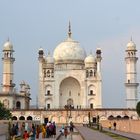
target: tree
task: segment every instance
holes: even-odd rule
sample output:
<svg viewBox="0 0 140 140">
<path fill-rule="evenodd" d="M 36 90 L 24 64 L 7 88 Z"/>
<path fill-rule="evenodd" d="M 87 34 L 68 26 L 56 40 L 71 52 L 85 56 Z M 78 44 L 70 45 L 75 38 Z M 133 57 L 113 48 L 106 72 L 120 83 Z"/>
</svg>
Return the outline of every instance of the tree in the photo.
<svg viewBox="0 0 140 140">
<path fill-rule="evenodd" d="M 12 117 L 12 113 L 11 115 L 10 110 L 6 109 L 2 103 L 0 101 L 0 120 L 7 120 L 11 118 Z"/>
<path fill-rule="evenodd" d="M 140 118 L 140 100 L 137 104 L 136 109 L 137 113 L 139 116 Z"/>
</svg>

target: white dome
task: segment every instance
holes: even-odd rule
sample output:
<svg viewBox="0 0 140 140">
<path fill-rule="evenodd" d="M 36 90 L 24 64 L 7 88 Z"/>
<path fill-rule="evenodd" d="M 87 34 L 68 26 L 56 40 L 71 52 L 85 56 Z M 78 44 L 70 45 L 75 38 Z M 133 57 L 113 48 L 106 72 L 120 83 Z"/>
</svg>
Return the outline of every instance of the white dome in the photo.
<svg viewBox="0 0 140 140">
<path fill-rule="evenodd" d="M 39 51 L 43 51 L 43 48 L 39 48 Z"/>
<path fill-rule="evenodd" d="M 12 50 L 13 52 L 13 47 L 12 43 L 8 40 L 8 41 L 4 43 L 4 49 L 3 50 L 7 51 L 11 51 Z"/>
<path fill-rule="evenodd" d="M 81 48 L 79 42 L 75 41 L 70 38 L 68 38 L 68 39 L 64 41 L 57 46 L 54 51 L 53 58 L 54 56 L 55 61 L 64 60 L 84 60 L 86 56 L 86 54 L 83 48 Z"/>
<path fill-rule="evenodd" d="M 85 58 L 85 63 L 92 63 L 96 62 L 96 61 L 93 55 L 91 54 Z"/>
<path fill-rule="evenodd" d="M 127 45 L 127 50 L 136 50 L 136 44 L 131 40 Z"/>
<path fill-rule="evenodd" d="M 47 63 L 54 63 L 54 59 L 50 54 L 49 52 L 48 55 L 46 58 Z"/>
</svg>

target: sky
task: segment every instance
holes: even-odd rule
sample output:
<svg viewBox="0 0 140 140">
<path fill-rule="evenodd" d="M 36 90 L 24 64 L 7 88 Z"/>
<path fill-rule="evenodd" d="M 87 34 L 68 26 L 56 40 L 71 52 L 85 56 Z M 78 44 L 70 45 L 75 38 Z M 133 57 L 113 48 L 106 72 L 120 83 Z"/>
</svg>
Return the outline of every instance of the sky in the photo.
<svg viewBox="0 0 140 140">
<path fill-rule="evenodd" d="M 137 56 L 140 57 L 140 10 L 139 6 L 140 4 L 140 0 L 19 0 L 0 0 L 0 49 L 1 47 L 0 55 L 2 58 L 2 51 L 4 42 L 9 38 L 13 45 L 15 51 L 14 56 L 16 60 L 14 64 L 14 81 L 15 81 L 17 90 L 19 90 L 19 83 L 23 80 L 29 84 L 31 88 L 31 97 L 32 99 L 31 104 L 36 104 L 36 100 L 38 91 L 38 50 L 41 46 L 43 48 L 46 54 L 50 51 L 53 55 L 53 51 L 58 44 L 67 38 L 68 26 L 69 20 L 71 21 L 72 35 L 72 39 L 79 41 L 81 46 L 85 49 L 87 54 L 89 54 L 91 50 L 95 55 L 96 48 L 102 48 L 102 79 L 103 85 L 102 89 L 103 101 L 103 107 L 108 107 L 112 108 L 125 107 L 126 105 L 125 99 L 126 99 L 124 82 L 125 84 L 125 63 L 124 59 L 126 46 L 132 36 L 134 42 L 136 43 L 138 52 L 137 51 Z M 138 82 L 140 82 L 140 63 L 138 60 L 137 64 Z M 2 60 L 0 63 L 0 81 L 2 84 Z M 139 88 L 138 93 L 139 95 Z"/>
</svg>

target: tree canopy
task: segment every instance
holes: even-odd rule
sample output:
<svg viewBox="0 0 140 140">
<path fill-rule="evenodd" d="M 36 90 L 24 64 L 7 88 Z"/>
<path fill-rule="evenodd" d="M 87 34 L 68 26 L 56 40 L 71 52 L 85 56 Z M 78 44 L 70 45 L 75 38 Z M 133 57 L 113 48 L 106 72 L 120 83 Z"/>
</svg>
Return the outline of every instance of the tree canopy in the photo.
<svg viewBox="0 0 140 140">
<path fill-rule="evenodd" d="M 136 109 L 137 113 L 139 116 L 140 118 L 140 100 L 137 104 Z"/>
<path fill-rule="evenodd" d="M 12 113 L 11 115 L 10 110 L 6 109 L 2 103 L 0 101 L 0 120 L 7 120 L 11 118 L 12 117 Z"/>
</svg>

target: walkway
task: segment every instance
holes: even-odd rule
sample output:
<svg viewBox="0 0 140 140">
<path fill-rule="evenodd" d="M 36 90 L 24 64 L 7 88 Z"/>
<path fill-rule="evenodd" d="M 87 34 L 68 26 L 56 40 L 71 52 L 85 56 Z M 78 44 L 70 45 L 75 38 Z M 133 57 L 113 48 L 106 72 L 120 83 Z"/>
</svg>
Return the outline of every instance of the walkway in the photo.
<svg viewBox="0 0 140 140">
<path fill-rule="evenodd" d="M 67 138 L 66 139 L 64 135 L 59 138 L 58 140 L 83 140 L 83 138 L 82 137 L 76 129 L 73 129 L 75 130 L 68 135 L 67 134 Z"/>
<path fill-rule="evenodd" d="M 114 140 L 114 139 L 102 133 L 91 129 L 87 127 L 80 126 L 76 126 L 77 129 L 82 135 L 85 140 Z"/>
<path fill-rule="evenodd" d="M 7 136 L 8 131 L 7 126 L 8 128 L 7 124 L 1 123 L 0 124 L 0 140 L 5 140 Z"/>
</svg>

